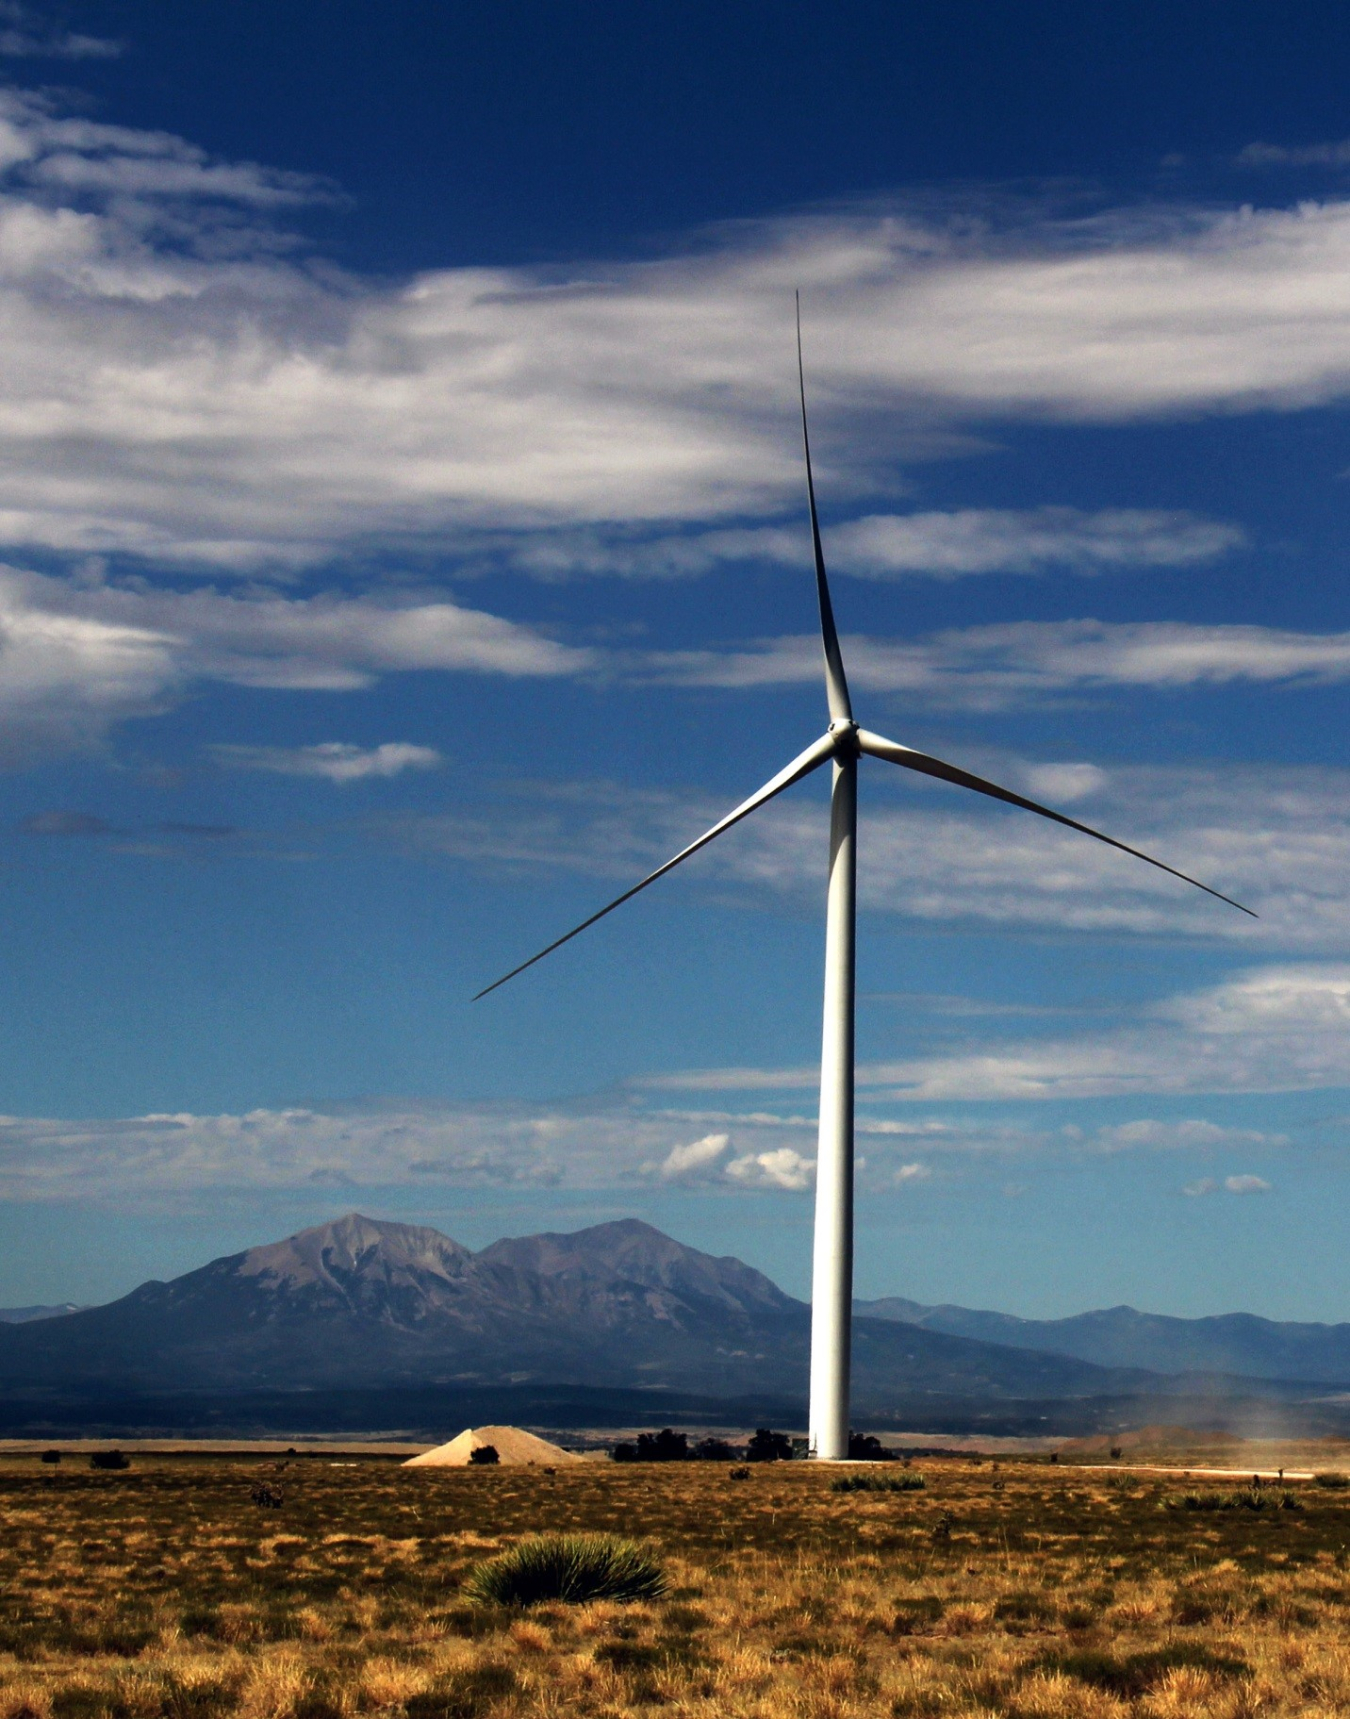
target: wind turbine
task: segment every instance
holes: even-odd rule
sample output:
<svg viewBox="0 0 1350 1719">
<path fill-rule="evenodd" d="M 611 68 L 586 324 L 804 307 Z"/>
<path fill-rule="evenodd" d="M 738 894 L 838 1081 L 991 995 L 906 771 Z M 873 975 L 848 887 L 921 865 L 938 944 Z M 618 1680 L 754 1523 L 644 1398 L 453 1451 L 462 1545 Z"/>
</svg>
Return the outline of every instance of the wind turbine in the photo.
<svg viewBox="0 0 1350 1719">
<path fill-rule="evenodd" d="M 809 1453 L 818 1460 L 842 1461 L 848 1457 L 853 1239 L 857 776 L 860 756 L 870 756 L 1016 806 L 1080 832 L 1147 863 L 1256 918 L 1252 910 L 1157 859 L 1087 825 L 949 763 L 861 728 L 853 715 L 825 567 L 811 467 L 798 300 L 797 349 L 807 491 L 824 659 L 825 688 L 830 721 L 826 732 L 746 800 L 672 858 L 568 932 L 479 992 L 475 1001 L 508 982 L 613 911 L 781 793 L 828 762 L 832 767 L 832 781 L 813 1266 L 809 1425 Z"/>
</svg>

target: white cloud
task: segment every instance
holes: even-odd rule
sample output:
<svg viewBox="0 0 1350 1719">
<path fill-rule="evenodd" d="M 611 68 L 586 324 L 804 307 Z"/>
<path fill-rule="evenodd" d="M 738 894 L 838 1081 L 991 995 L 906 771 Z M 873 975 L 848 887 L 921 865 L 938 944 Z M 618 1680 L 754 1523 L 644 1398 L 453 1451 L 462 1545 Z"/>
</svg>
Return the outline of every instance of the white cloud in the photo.
<svg viewBox="0 0 1350 1719">
<path fill-rule="evenodd" d="M 364 780 L 392 778 L 409 770 L 433 769 L 443 762 L 442 754 L 434 748 L 407 743 L 384 743 L 371 749 L 336 741 L 294 748 L 217 744 L 210 748 L 213 757 L 228 767 L 303 777 L 317 777 L 339 784 Z"/>
<path fill-rule="evenodd" d="M 120 42 L 79 32 L 50 28 L 27 7 L 11 1 L 0 6 L 0 56 L 15 58 L 35 58 L 81 60 L 117 57 L 122 51 Z"/>
<path fill-rule="evenodd" d="M 851 685 L 862 690 L 909 693 L 929 704 L 988 710 L 1125 687 L 1170 689 L 1231 684 L 1330 684 L 1350 679 L 1350 633 L 1304 633 L 1259 626 L 1168 622 L 1110 623 L 1085 619 L 1061 622 L 1018 622 L 948 631 L 912 641 L 861 636 L 845 637 L 844 652 Z M 633 676 L 679 685 L 744 688 L 819 681 L 819 638 L 801 635 L 761 640 L 739 649 L 653 653 L 631 666 Z"/>
<path fill-rule="evenodd" d="M 800 480 L 790 362 L 793 284 L 801 283 L 823 479 L 836 503 L 896 489 L 895 462 L 956 444 L 966 422 L 1012 416 L 1108 421 L 1182 412 L 1294 408 L 1341 397 L 1350 385 L 1350 203 L 1242 212 L 1127 210 L 1078 222 L 954 223 L 871 213 L 741 223 L 661 260 L 545 269 L 464 268 L 429 271 L 392 286 L 313 266 L 263 219 L 332 188 L 264 165 L 213 160 L 188 140 L 61 116 L 46 100 L 9 92 L 0 111 L 0 545 L 135 554 L 176 566 L 297 568 L 377 544 L 473 546 L 464 535 L 717 521 L 737 526 L 797 515 Z M 1231 529 L 1173 515 L 940 516 L 857 528 L 895 563 L 1103 566 L 1217 554 Z"/>
<path fill-rule="evenodd" d="M 802 1191 L 809 1187 L 814 1177 L 815 1162 L 789 1147 L 781 1147 L 774 1150 L 741 1156 L 732 1160 L 726 1167 L 726 1177 L 744 1186 L 758 1188 L 775 1188 L 790 1191 Z"/>
<path fill-rule="evenodd" d="M 0 736 L 26 736 L 38 729 L 83 740 L 112 721 L 165 709 L 193 680 L 214 679 L 245 686 L 327 691 L 359 689 L 387 673 L 427 670 L 532 676 L 598 676 L 677 686 L 755 687 L 819 681 L 819 640 L 806 634 L 728 651 L 652 652 L 564 644 L 531 627 L 441 598 L 273 591 L 159 588 L 140 580 L 64 579 L 0 565 Z M 1081 621 L 978 627 L 913 641 L 846 639 L 849 676 L 857 689 L 905 693 L 929 708 L 993 709 L 1127 687 L 1178 688 L 1229 683 L 1325 683 L 1350 678 L 1350 634 L 1299 634 L 1256 627 Z M 1090 764 L 1037 765 L 1031 790 L 1069 801 L 1096 792 L 1100 783 Z"/>
<path fill-rule="evenodd" d="M 97 1121 L 0 1117 L 0 1198 L 24 1200 L 186 1193 L 211 1188 L 283 1189 L 310 1186 L 555 1186 L 637 1189 L 655 1180 L 675 1184 L 696 1182 L 734 1194 L 740 1190 L 799 1191 L 809 1185 L 814 1163 L 782 1140 L 807 1141 L 804 1125 L 748 1125 L 747 1142 L 753 1150 L 727 1160 L 742 1131 L 739 1124 L 691 1144 L 683 1121 L 620 1099 L 531 1106 L 520 1104 L 398 1104 L 254 1111 L 240 1115 L 165 1114 Z"/>
<path fill-rule="evenodd" d="M 975 509 L 870 515 L 824 530 L 826 556 L 831 570 L 875 580 L 911 575 L 947 579 L 994 572 L 1036 574 L 1056 569 L 1091 575 L 1135 567 L 1183 567 L 1210 561 L 1246 543 L 1245 533 L 1238 527 L 1179 511 L 1112 509 L 1090 513 L 1063 505 L 1023 510 Z M 574 530 L 482 542 L 484 564 L 501 558 L 516 569 L 547 579 L 602 574 L 665 579 L 703 575 L 724 564 L 751 561 L 805 568 L 810 564 L 809 538 L 799 526 L 759 526 L 647 536 Z"/>
<path fill-rule="evenodd" d="M 726 1133 L 714 1133 L 688 1144 L 674 1146 L 662 1163 L 642 1166 L 645 1172 L 655 1172 L 663 1180 L 670 1181 L 704 1179 L 719 1167 L 729 1148 L 730 1136 Z"/>
<path fill-rule="evenodd" d="M 640 1092 L 553 1104 L 392 1102 L 203 1115 L 190 1112 L 104 1119 L 0 1118 L 0 1200 L 137 1199 L 150 1194 L 169 1197 L 226 1189 L 283 1190 L 325 1185 L 351 1187 L 560 1187 L 648 1192 L 657 1187 L 695 1188 L 732 1197 L 747 1192 L 801 1193 L 814 1182 L 815 1116 L 725 1111 L 717 1131 L 690 1141 L 690 1112 L 649 1108 Z M 1080 1158 L 1103 1150 L 1100 1136 L 1073 1126 L 1048 1127 L 1025 1121 L 925 1118 L 909 1122 L 866 1114 L 860 1118 L 859 1188 L 876 1197 L 919 1186 L 934 1175 L 929 1163 L 912 1158 L 915 1148 L 974 1163 Z M 1194 1123 L 1193 1151 L 1243 1150 L 1281 1144 L 1279 1137 Z M 1149 1150 L 1166 1143 L 1145 1134 L 1129 1140 L 1123 1132 L 1107 1148 Z"/>
<path fill-rule="evenodd" d="M 1199 1178 L 1183 1187 L 1182 1192 L 1189 1197 L 1204 1197 L 1221 1191 L 1240 1196 L 1266 1193 L 1271 1191 L 1271 1184 L 1259 1176 L 1252 1174 L 1229 1175 L 1221 1181 L 1214 1177 Z"/>
<path fill-rule="evenodd" d="M 551 641 L 527 626 L 439 599 L 393 601 L 323 594 L 303 598 L 266 593 L 226 595 L 206 588 L 180 593 L 138 585 L 83 584 L 0 566 L 0 750 L 11 755 L 42 745 L 87 746 L 119 718 L 162 711 L 196 678 L 256 687 L 333 691 L 365 687 L 387 672 L 431 669 L 514 676 L 554 676 L 587 672 L 597 664 L 597 654 Z M 398 760 L 385 753 L 385 767 Z"/>
<path fill-rule="evenodd" d="M 1067 761 L 1045 766 L 935 743 L 937 750 L 994 779 L 1083 811 L 1094 825 L 1243 901 L 1261 915 L 1256 921 L 1130 857 L 1038 817 L 876 763 L 862 774 L 859 896 L 865 910 L 927 922 L 1022 930 L 1170 936 L 1277 950 L 1350 951 L 1350 772 L 1304 767 L 1120 767 L 1105 771 Z M 736 799 L 585 783 L 503 787 L 496 799 L 381 826 L 405 847 L 477 863 L 567 869 L 617 883 L 635 881 L 712 824 Z M 826 813 L 820 788 L 808 784 L 765 808 L 690 861 L 663 888 L 680 890 L 700 881 L 735 886 L 743 899 L 817 910 L 822 893 Z"/>
<path fill-rule="evenodd" d="M 1299 146 L 1282 146 L 1258 142 L 1247 145 L 1239 153 L 1237 160 L 1242 165 L 1260 167 L 1301 166 L 1323 166 L 1335 168 L 1350 166 L 1350 139 Z"/>
<path fill-rule="evenodd" d="M 1118 509 L 1089 513 L 1066 507 L 1044 507 L 1025 511 L 971 509 L 958 512 L 868 516 L 836 529 L 829 538 L 830 566 L 864 577 L 879 578 L 915 574 L 944 579 L 994 572 L 1039 573 L 1060 568 L 1086 575 L 1136 567 L 1188 566 L 1212 560 L 1244 543 L 1244 533 L 1238 528 L 1183 513 Z"/>
<path fill-rule="evenodd" d="M 1111 1153 L 1128 1150 L 1189 1150 L 1228 1147 L 1282 1147 L 1290 1144 L 1287 1136 L 1221 1126 L 1203 1119 L 1192 1119 L 1178 1121 L 1142 1119 L 1122 1124 L 1104 1126 L 1097 1130 L 1093 1143 L 1097 1149 Z"/>
<path fill-rule="evenodd" d="M 1271 1191 L 1271 1184 L 1258 1176 L 1253 1174 L 1230 1175 L 1224 1179 L 1224 1188 L 1229 1193 L 1239 1195 L 1259 1194 Z"/>
<path fill-rule="evenodd" d="M 1350 964 L 1310 963 L 1252 968 L 1209 988 L 1162 1001 L 1135 1022 L 1103 1032 L 1031 1041 L 969 1037 L 961 1051 L 860 1064 L 858 1086 L 878 1101 L 937 1104 L 1011 1100 L 1080 1099 L 1122 1095 L 1312 1091 L 1350 1086 Z M 1283 1136 L 1212 1129 L 1208 1123 L 1164 1124 L 1146 1121 L 1101 1130 L 1096 1148 L 1109 1151 L 1141 1146 L 1282 1145 Z M 654 1077 L 645 1083 L 649 1089 L 704 1091 L 813 1089 L 819 1077 L 814 1067 L 774 1069 L 723 1068 Z"/>
</svg>

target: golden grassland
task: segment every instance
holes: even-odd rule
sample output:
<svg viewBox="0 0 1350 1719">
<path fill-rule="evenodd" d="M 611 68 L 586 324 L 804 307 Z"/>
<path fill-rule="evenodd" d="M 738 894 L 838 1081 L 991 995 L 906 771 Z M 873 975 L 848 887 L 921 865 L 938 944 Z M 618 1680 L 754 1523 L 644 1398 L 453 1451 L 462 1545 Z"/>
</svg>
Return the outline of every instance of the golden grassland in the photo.
<svg viewBox="0 0 1350 1719">
<path fill-rule="evenodd" d="M 722 1464 L 404 1471 L 386 1460 L 137 1457 L 126 1472 L 92 1471 L 83 1456 L 45 1467 L 30 1455 L 0 1461 L 0 1719 L 474 1719 L 478 1716 L 692 1714 L 701 1718 L 1008 1715 L 1015 1719 L 1229 1719 L 1350 1714 L 1350 1491 L 1309 1485 L 1261 1490 L 1028 1461 L 916 1458 L 924 1490 L 832 1492 L 837 1473 L 800 1463 L 758 1466 L 739 1480 Z M 610 1531 L 642 1537 L 666 1564 L 671 1589 L 656 1604 L 545 1605 L 519 1613 L 469 1605 L 462 1586 L 473 1565 L 536 1531 Z"/>
</svg>

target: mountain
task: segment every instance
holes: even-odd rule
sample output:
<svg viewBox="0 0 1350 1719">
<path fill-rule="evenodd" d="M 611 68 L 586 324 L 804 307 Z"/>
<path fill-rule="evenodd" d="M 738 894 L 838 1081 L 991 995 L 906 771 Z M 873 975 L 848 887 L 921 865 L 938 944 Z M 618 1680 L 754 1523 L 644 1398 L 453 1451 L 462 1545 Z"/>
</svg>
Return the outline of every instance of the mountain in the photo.
<svg viewBox="0 0 1350 1719">
<path fill-rule="evenodd" d="M 1327 1385 L 1350 1386 L 1350 1324 L 1282 1323 L 1242 1313 L 1190 1319 L 1144 1313 L 1125 1305 L 1055 1320 L 1036 1320 L 949 1305 L 930 1306 L 897 1297 L 855 1302 L 855 1313 L 869 1319 L 883 1319 L 930 1331 L 1037 1352 L 1069 1356 L 1101 1366 L 1136 1368 L 1167 1375 L 1219 1373 L 1266 1380 L 1296 1380 Z"/>
<path fill-rule="evenodd" d="M 22 1324 L 40 1320 L 60 1317 L 83 1310 L 79 1304 L 65 1303 L 56 1305 L 37 1305 L 9 1308 L 0 1308 L 0 1324 Z"/>
<path fill-rule="evenodd" d="M 431 1229 L 353 1216 L 217 1261 L 166 1283 L 148 1282 L 117 1302 L 30 1325 L 0 1326 L 0 1388 L 26 1396 L 95 1393 L 362 1391 L 438 1387 L 477 1390 L 524 1386 L 701 1393 L 715 1398 L 805 1398 L 811 1311 L 742 1261 L 702 1254 L 633 1219 L 578 1231 L 499 1241 L 476 1253 Z M 1139 1393 L 1158 1383 L 1149 1374 L 955 1336 L 914 1323 L 863 1317 L 854 1324 L 855 1401 L 890 1406 L 897 1401 L 1063 1399 Z"/>
</svg>

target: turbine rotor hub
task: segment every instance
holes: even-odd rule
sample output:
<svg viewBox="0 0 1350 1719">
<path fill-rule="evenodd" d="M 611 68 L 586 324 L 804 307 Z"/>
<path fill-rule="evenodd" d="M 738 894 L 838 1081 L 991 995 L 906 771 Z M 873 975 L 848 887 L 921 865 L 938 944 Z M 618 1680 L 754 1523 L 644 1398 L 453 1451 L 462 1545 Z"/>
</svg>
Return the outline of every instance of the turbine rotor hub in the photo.
<svg viewBox="0 0 1350 1719">
<path fill-rule="evenodd" d="M 857 756 L 860 750 L 858 742 L 859 725 L 851 719 L 837 719 L 830 722 L 827 732 L 834 739 L 836 754 L 843 756 Z"/>
</svg>

